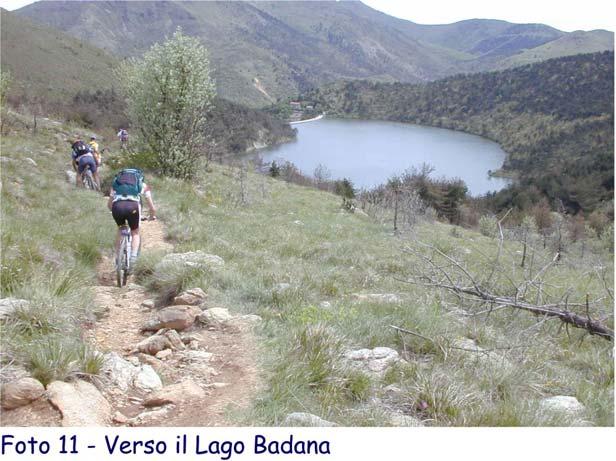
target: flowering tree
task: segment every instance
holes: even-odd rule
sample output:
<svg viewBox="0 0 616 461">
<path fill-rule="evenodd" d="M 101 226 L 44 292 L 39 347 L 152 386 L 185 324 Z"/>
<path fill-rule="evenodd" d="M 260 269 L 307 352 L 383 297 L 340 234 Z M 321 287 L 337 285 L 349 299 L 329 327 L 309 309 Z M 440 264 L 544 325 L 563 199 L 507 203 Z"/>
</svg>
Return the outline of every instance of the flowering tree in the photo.
<svg viewBox="0 0 616 461">
<path fill-rule="evenodd" d="M 137 129 L 141 139 L 153 155 L 154 163 L 162 174 L 175 177 L 189 179 L 195 174 L 195 162 L 202 154 L 206 117 L 216 93 L 214 84 L 210 76 L 210 67 L 206 48 L 195 38 L 187 36 L 179 29 L 162 44 L 155 44 L 145 54 L 142 59 L 131 59 L 119 68 L 118 74 L 127 102 L 127 113 L 132 123 Z"/>
</svg>

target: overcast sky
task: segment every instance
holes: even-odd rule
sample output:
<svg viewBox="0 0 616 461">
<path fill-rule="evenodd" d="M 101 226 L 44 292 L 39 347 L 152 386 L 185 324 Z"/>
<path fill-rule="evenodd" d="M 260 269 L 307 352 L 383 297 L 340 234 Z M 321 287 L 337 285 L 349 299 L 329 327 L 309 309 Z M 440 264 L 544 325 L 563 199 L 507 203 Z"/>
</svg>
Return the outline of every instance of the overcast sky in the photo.
<svg viewBox="0 0 616 461">
<path fill-rule="evenodd" d="M 611 0 L 437 0 L 363 0 L 365 4 L 391 15 L 421 24 L 445 24 L 467 19 L 481 18 L 486 19 L 499 19 L 517 23 L 543 23 L 564 31 L 606 29 L 614 31 L 616 27 L 616 16 L 610 7 Z M 0 7 L 12 10 L 33 2 L 32 0 L 0 0 Z"/>
</svg>

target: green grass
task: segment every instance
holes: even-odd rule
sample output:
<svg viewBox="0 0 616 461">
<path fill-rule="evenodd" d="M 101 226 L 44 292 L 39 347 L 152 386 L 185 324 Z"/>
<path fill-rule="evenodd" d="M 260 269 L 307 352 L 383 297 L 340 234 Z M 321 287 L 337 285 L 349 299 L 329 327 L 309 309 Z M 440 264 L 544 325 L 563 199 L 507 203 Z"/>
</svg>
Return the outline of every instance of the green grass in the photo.
<svg viewBox="0 0 616 461">
<path fill-rule="evenodd" d="M 215 165 L 212 172 L 202 176 L 194 186 L 167 179 L 152 180 L 160 211 L 178 251 L 202 250 L 223 257 L 225 266 L 200 274 L 188 274 L 189 284 L 203 287 L 213 304 L 227 306 L 233 311 L 256 313 L 265 319 L 260 333 L 265 352 L 262 365 L 266 382 L 265 390 L 242 422 L 248 424 L 279 424 L 290 411 L 308 411 L 342 424 L 365 425 L 389 424 L 383 408 L 365 403 L 385 385 L 394 384 L 405 391 L 398 408 L 433 425 L 558 425 L 564 422 L 541 414 L 537 403 L 542 397 L 561 394 L 574 395 L 588 408 L 587 420 L 596 425 L 613 425 L 613 372 L 610 343 L 571 328 L 568 335 L 556 320 L 544 321 L 524 312 L 505 310 L 473 316 L 487 307 L 460 299 L 448 292 L 398 281 L 426 268 L 426 264 L 406 247 L 427 255 L 434 251 L 417 244 L 423 242 L 460 261 L 484 283 L 497 252 L 497 240 L 469 230 L 438 223 L 423 222 L 410 233 L 394 236 L 389 228 L 361 215 L 342 211 L 340 197 L 256 175 L 248 174 L 249 205 L 240 206 L 240 188 L 234 169 Z M 588 292 L 593 299 L 606 293 L 593 268 L 607 267 L 607 280 L 613 280 L 613 263 L 597 241 L 587 242 L 583 259 L 579 245 L 569 245 L 563 260 L 551 269 L 544 280 L 543 295 L 561 295 L 570 290 L 570 302 L 580 302 Z M 551 250 L 542 251 L 539 236 L 535 237 L 532 267 L 519 268 L 521 244 L 506 240 L 500 259 L 501 268 L 490 281 L 497 291 L 510 295 L 512 282 L 518 283 L 552 259 Z M 381 381 L 350 370 L 341 353 L 352 348 L 387 346 L 406 354 L 408 362 L 389 371 Z M 483 366 L 474 353 L 452 349 L 459 338 L 472 338 L 481 348 L 494 349 L 511 366 Z M 403 298 L 401 303 L 358 301 L 351 296 L 355 293 L 397 293 Z M 606 315 L 608 324 L 613 326 L 613 312 L 607 298 L 590 312 L 594 316 Z M 419 333 L 431 340 L 398 333 L 389 326 L 396 325 Z M 145 280 L 155 284 L 156 277 L 146 275 Z M 427 409 L 417 409 L 421 401 L 427 402 Z M 538 295 L 536 288 L 530 288 L 530 297 Z"/>
<path fill-rule="evenodd" d="M 546 395 L 575 395 L 586 407 L 585 424 L 613 426 L 614 369 L 611 343 L 575 329 L 564 330 L 558 321 L 539 319 L 527 313 L 504 309 L 485 314 L 486 306 L 443 291 L 402 281 L 429 268 L 419 254 L 438 261 L 433 247 L 459 261 L 485 285 L 498 249 L 497 240 L 478 232 L 429 221 L 421 222 L 412 231 L 393 236 L 390 228 L 364 215 L 343 211 L 338 196 L 249 173 L 245 187 L 247 205 L 242 204 L 237 172 L 233 167 L 215 165 L 193 184 L 148 176 L 159 212 L 177 252 L 200 250 L 223 257 L 225 265 L 202 271 L 155 271 L 163 253 L 153 253 L 141 259 L 136 271 L 139 283 L 157 290 L 162 298 L 186 287 L 204 288 L 212 305 L 228 307 L 234 313 L 258 313 L 264 320 L 257 330 L 264 387 L 250 410 L 239 416 L 237 422 L 252 425 L 280 424 L 291 411 L 308 411 L 342 425 L 389 425 L 389 410 L 402 411 L 431 425 L 501 426 L 578 424 L 542 414 L 537 403 Z M 42 130 L 36 138 L 6 136 L 2 141 L 3 156 L 18 160 L 2 164 L 2 295 L 28 299 L 31 306 L 18 310 L 2 327 L 3 359 L 16 359 L 44 381 L 97 372 L 101 359 L 79 340 L 82 322 L 96 319 L 89 286 L 95 283 L 95 262 L 112 245 L 114 226 L 101 197 L 75 189 L 64 181 L 66 146 L 54 138 L 54 132 Z M 529 298 L 569 295 L 570 303 L 605 296 L 603 274 L 608 287 L 613 283 L 613 260 L 599 240 L 590 240 L 582 253 L 581 244 L 569 244 L 562 260 L 546 274 L 542 288 L 530 287 Z M 509 296 L 514 285 L 534 274 L 553 257 L 550 248 L 544 251 L 539 236 L 534 237 L 525 268 L 519 268 L 521 245 L 508 238 L 503 247 L 499 270 L 489 281 L 496 291 Z M 391 368 L 381 379 L 350 367 L 343 357 L 347 350 L 381 346 L 394 348 L 408 360 Z M 609 297 L 591 308 L 590 314 L 613 327 L 613 308 Z M 473 339 L 480 348 L 497 350 L 487 357 L 454 348 L 462 338 Z M 398 293 L 400 303 L 356 299 L 356 293 Z M 394 402 L 376 401 L 390 383 L 401 390 Z M 23 168 L 25 156 L 32 158 L 45 168 Z M 414 331 L 426 338 L 396 332 L 390 324 Z"/>
<path fill-rule="evenodd" d="M 45 384 L 54 379 L 63 379 L 76 374 L 95 375 L 100 367 L 100 358 L 87 348 L 81 337 L 83 322 L 94 322 L 99 313 L 92 296 L 91 286 L 96 284 L 95 266 L 103 252 L 111 248 L 114 236 L 114 227 L 100 195 L 76 189 L 66 181 L 64 171 L 70 167 L 67 144 L 56 137 L 57 129 L 40 128 L 36 136 L 28 132 L 18 132 L 2 138 L 2 156 L 10 159 L 2 164 L 1 178 L 2 182 L 2 269 L 0 293 L 2 297 L 13 297 L 27 300 L 29 305 L 17 309 L 2 325 L 3 362 L 13 361 L 25 367 Z M 29 157 L 37 163 L 37 167 L 31 166 L 25 158 Z"/>
</svg>

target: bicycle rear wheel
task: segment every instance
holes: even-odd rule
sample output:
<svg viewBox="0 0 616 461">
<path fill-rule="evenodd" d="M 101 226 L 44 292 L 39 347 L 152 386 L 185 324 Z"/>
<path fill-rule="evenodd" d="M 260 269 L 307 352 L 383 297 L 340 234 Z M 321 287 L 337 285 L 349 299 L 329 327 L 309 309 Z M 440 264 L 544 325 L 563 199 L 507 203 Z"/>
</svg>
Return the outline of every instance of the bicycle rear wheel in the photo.
<svg viewBox="0 0 616 461">
<path fill-rule="evenodd" d="M 91 170 L 88 168 L 85 172 L 83 180 L 84 184 L 85 187 L 90 190 L 96 190 L 96 186 L 93 177 Z"/>
</svg>

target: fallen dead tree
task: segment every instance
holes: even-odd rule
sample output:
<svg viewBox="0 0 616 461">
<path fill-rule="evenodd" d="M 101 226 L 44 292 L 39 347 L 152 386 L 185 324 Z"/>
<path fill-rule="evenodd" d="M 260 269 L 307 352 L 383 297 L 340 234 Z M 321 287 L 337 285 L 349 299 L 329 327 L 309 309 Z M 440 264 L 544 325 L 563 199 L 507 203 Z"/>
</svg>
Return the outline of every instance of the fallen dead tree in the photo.
<svg viewBox="0 0 616 461">
<path fill-rule="evenodd" d="M 614 340 L 614 332 L 600 320 L 592 318 L 590 308 L 606 298 L 600 298 L 590 301 L 588 294 L 584 303 L 569 303 L 570 292 L 567 292 L 558 299 L 550 302 L 532 302 L 528 300 L 531 291 L 535 293 L 536 301 L 545 298 L 542 292 L 543 278 L 548 271 L 559 259 L 558 253 L 531 278 L 517 283 L 505 276 L 512 287 L 510 296 L 498 293 L 492 282 L 494 275 L 498 268 L 502 245 L 502 241 L 487 280 L 483 282 L 460 262 L 433 246 L 419 243 L 421 247 L 431 252 L 429 256 L 414 248 L 406 248 L 405 251 L 419 257 L 425 264 L 418 274 L 401 281 L 448 290 L 456 294 L 459 298 L 469 301 L 477 301 L 490 305 L 486 315 L 497 309 L 510 308 L 523 310 L 545 318 L 557 318 L 566 325 L 583 329 L 592 335 L 596 335 L 610 341 Z"/>
</svg>

